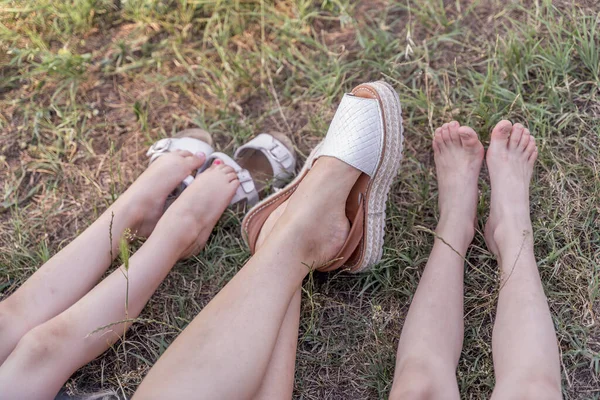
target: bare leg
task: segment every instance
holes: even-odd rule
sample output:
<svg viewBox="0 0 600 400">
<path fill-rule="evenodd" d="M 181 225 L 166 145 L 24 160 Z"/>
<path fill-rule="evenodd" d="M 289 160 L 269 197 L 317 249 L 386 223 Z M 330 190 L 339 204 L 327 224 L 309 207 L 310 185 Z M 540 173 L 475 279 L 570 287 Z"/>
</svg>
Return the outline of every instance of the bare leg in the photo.
<svg viewBox="0 0 600 400">
<path fill-rule="evenodd" d="M 292 299 L 287 310 L 270 360 L 259 390 L 253 398 L 255 400 L 286 399 L 291 399 L 293 394 L 295 366 L 299 324 L 301 301 L 301 289 L 298 289 Z M 257 241 L 257 248 L 260 248 L 289 203 L 286 201 L 271 214 L 265 223 Z"/>
<path fill-rule="evenodd" d="M 463 293 L 464 257 L 474 235 L 474 222 L 478 197 L 478 178 L 483 158 L 484 148 L 471 128 L 459 126 L 458 122 L 454 121 L 437 129 L 433 143 L 439 189 L 439 199 L 440 219 L 433 248 L 410 307 L 399 342 L 394 381 L 390 399 L 460 399 L 455 374 L 462 347 L 463 337 Z"/>
<path fill-rule="evenodd" d="M 203 247 L 212 229 L 229 203 L 239 183 L 233 168 L 213 165 L 190 185 L 167 211 L 146 243 L 131 257 L 128 271 L 122 269 L 115 271 L 80 300 L 58 316 L 35 328 L 25 335 L 0 369 L 0 389 L 6 398 L 32 399 L 53 398 L 73 372 L 102 353 L 122 336 L 132 322 L 118 322 L 137 317 L 150 297 L 178 259 L 194 248 Z"/>
<path fill-rule="evenodd" d="M 301 301 L 301 291 L 299 288 L 294 295 L 287 310 L 274 347 L 266 372 L 259 389 L 253 399 L 256 400 L 285 399 L 291 399 L 293 394 L 295 366 Z"/>
<path fill-rule="evenodd" d="M 0 365 L 4 362 L 24 334 L 34 327 L 54 317 L 76 302 L 96 284 L 118 253 L 118 242 L 127 228 L 141 236 L 148 236 L 162 213 L 167 196 L 193 169 L 197 169 L 204 162 L 205 156 L 197 157 L 186 152 L 162 157 L 150 166 L 123 195 L 86 230 L 71 243 L 53 257 L 39 269 L 14 293 L 0 304 Z M 112 232 L 112 243 L 109 239 Z"/>
<path fill-rule="evenodd" d="M 528 398 L 535 399 L 561 399 L 561 380 L 558 348 L 553 323 L 538 271 L 534 255 L 532 229 L 529 208 L 529 185 L 537 152 L 534 137 L 520 124 L 513 125 L 508 121 L 501 121 L 493 131 L 487 157 L 492 189 L 491 210 L 486 229 L 486 240 L 489 247 L 498 257 L 501 273 L 501 286 L 493 335 L 493 354 L 496 377 L 496 387 L 491 398 L 498 399 Z"/>
<path fill-rule="evenodd" d="M 170 396 L 175 398 L 238 399 L 251 398 L 260 388 L 275 346 L 289 304 L 309 271 L 310 266 L 319 265 L 332 258 L 344 242 L 349 230 L 349 224 L 345 216 L 346 199 L 360 172 L 335 158 L 320 158 L 292 196 L 286 210 L 263 245 L 241 270 L 201 312 L 168 349 L 142 383 L 136 395 L 141 398 Z"/>
</svg>

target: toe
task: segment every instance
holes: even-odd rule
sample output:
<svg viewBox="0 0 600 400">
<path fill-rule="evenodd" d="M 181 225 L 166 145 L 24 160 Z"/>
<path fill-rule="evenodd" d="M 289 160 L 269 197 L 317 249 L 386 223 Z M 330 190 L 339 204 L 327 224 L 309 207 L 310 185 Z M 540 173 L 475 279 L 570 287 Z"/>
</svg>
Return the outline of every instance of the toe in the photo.
<svg viewBox="0 0 600 400">
<path fill-rule="evenodd" d="M 188 152 L 185 152 L 190 154 L 190 156 L 186 156 L 184 160 L 190 170 L 195 170 L 199 168 L 203 165 L 206 160 L 206 155 L 203 153 L 197 153 L 192 156 L 192 154 Z"/>
<path fill-rule="evenodd" d="M 228 180 L 228 182 L 230 182 L 234 180 L 238 180 L 237 173 L 236 175 L 235 171 L 234 171 L 226 173 L 226 176 Z"/>
<path fill-rule="evenodd" d="M 435 132 L 434 138 L 432 142 L 432 147 L 433 145 L 434 152 L 443 152 L 444 144 L 444 142 L 442 136 L 442 130 L 441 128 L 437 128 Z"/>
<path fill-rule="evenodd" d="M 514 125 L 513 125 L 509 141 L 509 149 L 514 149 L 518 148 L 519 143 L 522 137 L 524 129 L 523 125 L 519 123 L 518 123 Z"/>
<path fill-rule="evenodd" d="M 538 157 L 538 151 L 537 146 L 534 151 L 531 154 L 528 159 L 528 164 L 533 167 L 533 163 L 534 164 Z"/>
<path fill-rule="evenodd" d="M 508 140 L 510 136 L 512 125 L 511 121 L 506 120 L 502 120 L 496 125 L 492 131 L 491 138 L 491 144 L 495 144 L 494 143 L 506 145 L 508 144 Z"/>
<path fill-rule="evenodd" d="M 526 150 L 528 145 L 530 141 L 530 136 L 531 138 L 530 132 L 528 129 L 524 129 L 523 133 L 520 140 L 518 147 L 519 150 L 524 151 Z"/>
<path fill-rule="evenodd" d="M 478 141 L 478 137 L 476 132 L 471 128 L 467 126 L 463 126 L 458 129 L 458 133 L 460 137 L 461 142 L 464 147 L 472 147 L 477 145 Z"/>
<path fill-rule="evenodd" d="M 442 131 L 441 135 L 444 142 L 446 146 L 450 145 L 451 143 L 451 138 L 449 128 L 449 123 L 448 125 L 447 123 L 443 125 L 441 129 Z"/>
<path fill-rule="evenodd" d="M 532 136 L 530 136 L 528 144 L 524 152 L 524 157 L 527 159 L 529 159 L 533 153 L 537 150 L 537 147 L 535 142 L 535 138 Z"/>
<path fill-rule="evenodd" d="M 457 121 L 453 121 L 448 124 L 448 126 L 450 137 L 452 142 L 457 145 L 460 145 L 460 137 L 458 131 L 459 127 L 460 129 L 460 125 Z"/>
<path fill-rule="evenodd" d="M 223 164 L 219 166 L 219 168 L 223 173 L 228 174 L 232 173 L 237 175 L 233 167 Z"/>
<path fill-rule="evenodd" d="M 220 166 L 224 165 L 224 162 L 220 159 L 216 158 L 218 159 L 214 159 L 212 163 L 210 168 L 213 169 L 215 169 L 219 167 Z"/>
</svg>

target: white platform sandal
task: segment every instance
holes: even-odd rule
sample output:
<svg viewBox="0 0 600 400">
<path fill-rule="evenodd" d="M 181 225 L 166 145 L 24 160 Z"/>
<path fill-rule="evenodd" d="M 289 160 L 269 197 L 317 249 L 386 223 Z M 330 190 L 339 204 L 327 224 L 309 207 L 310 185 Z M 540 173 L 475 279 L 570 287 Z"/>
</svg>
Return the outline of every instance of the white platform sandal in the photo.
<svg viewBox="0 0 600 400">
<path fill-rule="evenodd" d="M 256 243 L 262 227 L 269 216 L 277 207 L 290 198 L 317 159 L 322 156 L 334 157 L 354 167 L 362 172 L 351 191 L 346 204 L 346 213 L 351 225 L 349 234 L 344 245 L 332 261 L 316 269 L 320 271 L 331 271 L 341 267 L 353 273 L 365 271 L 378 262 L 382 258 L 386 204 L 390 187 L 397 173 L 402 156 L 403 132 L 400 101 L 396 92 L 389 84 L 379 81 L 360 85 L 343 97 L 324 140 L 312 151 L 298 177 L 285 188 L 259 203 L 248 212 L 242 223 L 242 234 L 253 254 L 256 249 Z"/>
<path fill-rule="evenodd" d="M 295 172 L 296 160 L 292 143 L 288 138 L 281 134 L 273 134 L 261 133 L 237 149 L 233 159 L 224 153 L 214 152 L 208 157 L 206 164 L 197 172 L 200 173 L 209 167 L 215 159 L 220 159 L 223 163 L 232 167 L 237 174 L 240 181 L 240 185 L 229 205 L 244 203 L 249 207 L 254 206 L 259 200 L 259 194 L 269 188 L 280 188 L 291 179 Z"/>
</svg>

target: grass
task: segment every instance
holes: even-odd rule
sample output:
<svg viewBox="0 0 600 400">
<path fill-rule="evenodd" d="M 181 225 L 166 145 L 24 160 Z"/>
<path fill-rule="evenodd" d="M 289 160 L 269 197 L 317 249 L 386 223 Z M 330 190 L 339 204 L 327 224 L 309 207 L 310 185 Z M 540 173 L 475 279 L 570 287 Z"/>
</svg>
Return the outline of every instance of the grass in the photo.
<svg viewBox="0 0 600 400">
<path fill-rule="evenodd" d="M 382 78 L 396 86 L 403 104 L 406 133 L 405 157 L 389 203 L 385 254 L 382 262 L 366 275 L 316 274 L 305 283 L 297 364 L 295 398 L 330 399 L 386 398 L 391 386 L 396 347 L 404 318 L 432 245 L 437 214 L 435 174 L 430 142 L 434 128 L 451 119 L 473 126 L 487 143 L 491 127 L 503 117 L 526 125 L 535 134 L 540 152 L 531 194 L 536 254 L 560 342 L 564 393 L 566 399 L 600 399 L 600 5 L 588 0 L 505 2 L 494 0 L 309 1 L 83 0 L 4 1 L 0 2 L 0 181 L 0 300 L 10 294 L 39 266 L 81 231 L 124 190 L 147 164 L 143 153 L 150 143 L 183 128 L 199 126 L 212 132 L 220 150 L 229 152 L 257 132 L 274 130 L 287 133 L 303 156 L 322 138 L 343 92 L 364 81 Z M 239 235 L 240 214 L 227 211 L 204 252 L 198 259 L 177 264 L 127 335 L 126 347 L 121 343 L 79 371 L 67 382 L 68 391 L 83 393 L 108 389 L 129 396 L 169 343 L 250 257 Z M 465 344 L 457 375 L 463 398 L 488 398 L 494 385 L 491 351 L 491 335 L 499 284 L 496 264 L 481 235 L 489 202 L 488 176 L 482 172 L 478 232 L 468 255 L 465 282 Z"/>
</svg>

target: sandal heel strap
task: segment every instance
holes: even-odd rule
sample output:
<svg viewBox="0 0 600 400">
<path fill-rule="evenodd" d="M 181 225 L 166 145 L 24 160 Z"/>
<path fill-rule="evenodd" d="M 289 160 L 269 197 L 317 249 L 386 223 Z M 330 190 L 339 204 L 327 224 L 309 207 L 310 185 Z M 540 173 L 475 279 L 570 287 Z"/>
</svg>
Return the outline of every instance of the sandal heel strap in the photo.
<svg viewBox="0 0 600 400">
<path fill-rule="evenodd" d="M 272 135 L 265 133 L 261 133 L 237 149 L 234 155 L 234 159 L 239 159 L 245 150 L 253 150 L 260 151 L 266 157 L 270 164 L 273 171 L 273 187 L 281 187 L 282 183 L 288 180 L 294 174 L 296 163 L 296 159 L 294 153 L 283 143 Z"/>
</svg>

